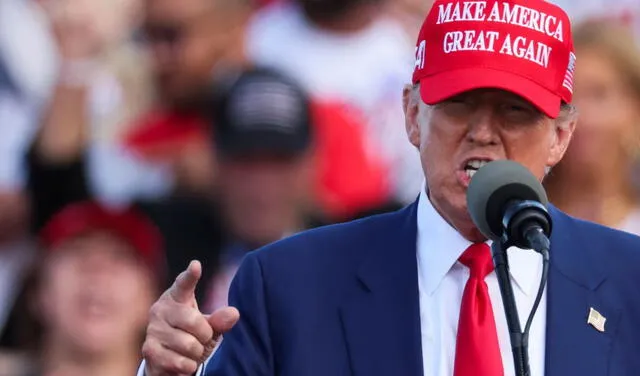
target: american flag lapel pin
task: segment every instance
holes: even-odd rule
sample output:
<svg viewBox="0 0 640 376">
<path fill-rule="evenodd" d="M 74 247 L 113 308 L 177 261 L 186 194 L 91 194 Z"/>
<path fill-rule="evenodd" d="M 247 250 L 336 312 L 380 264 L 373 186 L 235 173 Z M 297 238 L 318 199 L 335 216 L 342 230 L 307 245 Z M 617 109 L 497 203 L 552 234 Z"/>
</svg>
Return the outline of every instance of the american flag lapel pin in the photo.
<svg viewBox="0 0 640 376">
<path fill-rule="evenodd" d="M 587 323 L 592 326 L 597 330 L 600 332 L 604 332 L 605 330 L 606 317 L 605 317 L 596 310 L 595 309 L 591 307 L 590 310 L 588 317 Z"/>
</svg>

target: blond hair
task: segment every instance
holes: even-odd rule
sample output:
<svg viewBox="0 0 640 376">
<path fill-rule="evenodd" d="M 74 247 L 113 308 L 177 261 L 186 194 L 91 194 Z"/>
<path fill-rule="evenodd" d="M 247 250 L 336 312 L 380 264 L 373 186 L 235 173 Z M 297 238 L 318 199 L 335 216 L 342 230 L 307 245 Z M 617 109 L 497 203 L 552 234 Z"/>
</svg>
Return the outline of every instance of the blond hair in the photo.
<svg viewBox="0 0 640 376">
<path fill-rule="evenodd" d="M 640 48 L 639 41 L 635 40 L 629 28 L 611 22 L 599 21 L 589 21 L 575 27 L 573 33 L 575 50 L 586 49 L 592 49 L 605 56 L 609 59 L 614 66 L 622 75 L 635 95 L 640 99 Z M 578 51 L 577 57 L 578 61 L 577 66 L 579 70 L 579 64 L 580 56 Z"/>
</svg>

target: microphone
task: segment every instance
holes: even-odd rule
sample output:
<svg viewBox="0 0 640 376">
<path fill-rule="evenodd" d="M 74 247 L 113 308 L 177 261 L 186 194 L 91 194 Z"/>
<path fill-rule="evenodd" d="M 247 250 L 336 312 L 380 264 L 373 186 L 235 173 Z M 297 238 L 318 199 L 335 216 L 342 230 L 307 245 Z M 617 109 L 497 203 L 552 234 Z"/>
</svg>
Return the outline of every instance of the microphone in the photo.
<svg viewBox="0 0 640 376">
<path fill-rule="evenodd" d="M 508 325 L 516 375 L 521 376 L 530 376 L 528 355 L 528 337 L 531 325 L 545 288 L 549 269 L 549 253 L 552 224 L 551 218 L 547 210 L 548 200 L 544 189 L 536 177 L 525 167 L 515 162 L 507 160 L 492 161 L 479 169 L 472 178 L 467 191 L 467 207 L 472 220 L 484 236 L 493 241 L 491 249 Z M 522 331 L 509 274 L 507 249 L 512 246 L 535 250 L 543 256 L 543 271 L 537 295 L 523 332 Z"/>
<path fill-rule="evenodd" d="M 525 249 L 533 249 L 539 253 L 549 249 L 549 238 L 552 228 L 551 218 L 547 210 L 548 200 L 546 193 L 542 185 L 534 175 L 525 167 L 513 161 L 506 160 L 492 161 L 481 168 L 474 175 L 467 190 L 467 207 L 473 221 L 482 234 L 494 241 L 501 241 Z"/>
</svg>

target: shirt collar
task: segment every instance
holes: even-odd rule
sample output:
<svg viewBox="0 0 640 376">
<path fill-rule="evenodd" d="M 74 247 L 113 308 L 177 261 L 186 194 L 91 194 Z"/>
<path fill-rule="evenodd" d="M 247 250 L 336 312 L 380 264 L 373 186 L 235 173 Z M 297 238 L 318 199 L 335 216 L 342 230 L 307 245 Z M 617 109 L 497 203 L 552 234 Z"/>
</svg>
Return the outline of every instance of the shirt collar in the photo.
<svg viewBox="0 0 640 376">
<path fill-rule="evenodd" d="M 446 275 L 457 262 L 460 256 L 472 243 L 459 234 L 435 209 L 429 199 L 424 185 L 419 197 L 417 212 L 417 256 L 419 265 L 422 270 L 423 287 L 426 293 L 430 295 L 434 293 Z M 512 247 L 508 250 L 510 277 L 520 291 L 529 296 L 537 292 L 541 270 L 541 256 L 533 251 Z M 491 245 L 490 240 L 486 243 Z"/>
</svg>

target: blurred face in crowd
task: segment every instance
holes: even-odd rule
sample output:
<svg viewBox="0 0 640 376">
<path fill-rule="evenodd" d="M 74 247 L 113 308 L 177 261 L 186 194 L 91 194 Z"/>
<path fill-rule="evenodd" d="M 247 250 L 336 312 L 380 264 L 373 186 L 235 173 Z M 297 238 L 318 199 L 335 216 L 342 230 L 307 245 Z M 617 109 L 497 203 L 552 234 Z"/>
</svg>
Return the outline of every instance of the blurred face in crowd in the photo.
<svg viewBox="0 0 640 376">
<path fill-rule="evenodd" d="M 179 106 L 190 103 L 206 86 L 212 77 L 215 66 L 230 54 L 236 53 L 243 34 L 242 30 L 250 9 L 246 2 L 227 0 L 146 0 L 145 35 L 152 53 L 156 79 L 160 94 L 167 103 Z"/>
<path fill-rule="evenodd" d="M 308 156 L 292 156 L 288 155 L 276 156 L 257 155 L 244 157 L 223 157 L 220 161 L 220 185 L 223 210 L 232 232 L 242 240 L 260 246 L 280 239 L 286 232 L 299 230 L 290 226 L 299 225 L 302 208 L 306 198 L 310 193 L 310 165 Z"/>
<path fill-rule="evenodd" d="M 58 344 L 86 354 L 98 354 L 116 350 L 120 347 L 127 346 L 138 340 L 146 323 L 147 313 L 153 301 L 155 291 L 150 273 L 127 243 L 106 233 L 96 232 L 82 237 L 66 241 L 53 250 L 45 264 L 38 295 L 40 304 L 37 313 L 42 320 L 48 337 L 56 340 Z"/>
<path fill-rule="evenodd" d="M 514 160 L 529 168 L 539 179 L 543 178 L 547 167 L 553 166 L 560 161 L 568 145 L 574 126 L 574 120 L 550 119 L 526 100 L 512 93 L 500 90 L 476 90 L 464 93 L 429 107 L 421 100 L 418 87 L 407 86 L 404 99 L 406 118 L 406 126 L 410 142 L 420 151 L 423 168 L 429 189 L 429 196 L 435 207 L 451 224 L 472 241 L 480 241 L 482 237 L 472 224 L 466 209 L 466 191 L 472 175 L 486 161 L 505 159 Z"/>
<path fill-rule="evenodd" d="M 615 64 L 608 54 L 594 48 L 583 48 L 576 51 L 581 64 L 575 73 L 576 86 L 574 100 L 581 114 L 575 138 L 563 162 L 577 172 L 584 171 L 595 175 L 608 174 L 617 168 L 625 167 L 626 163 L 635 156 L 640 147 L 640 97 L 632 88 L 626 75 Z"/>
</svg>

